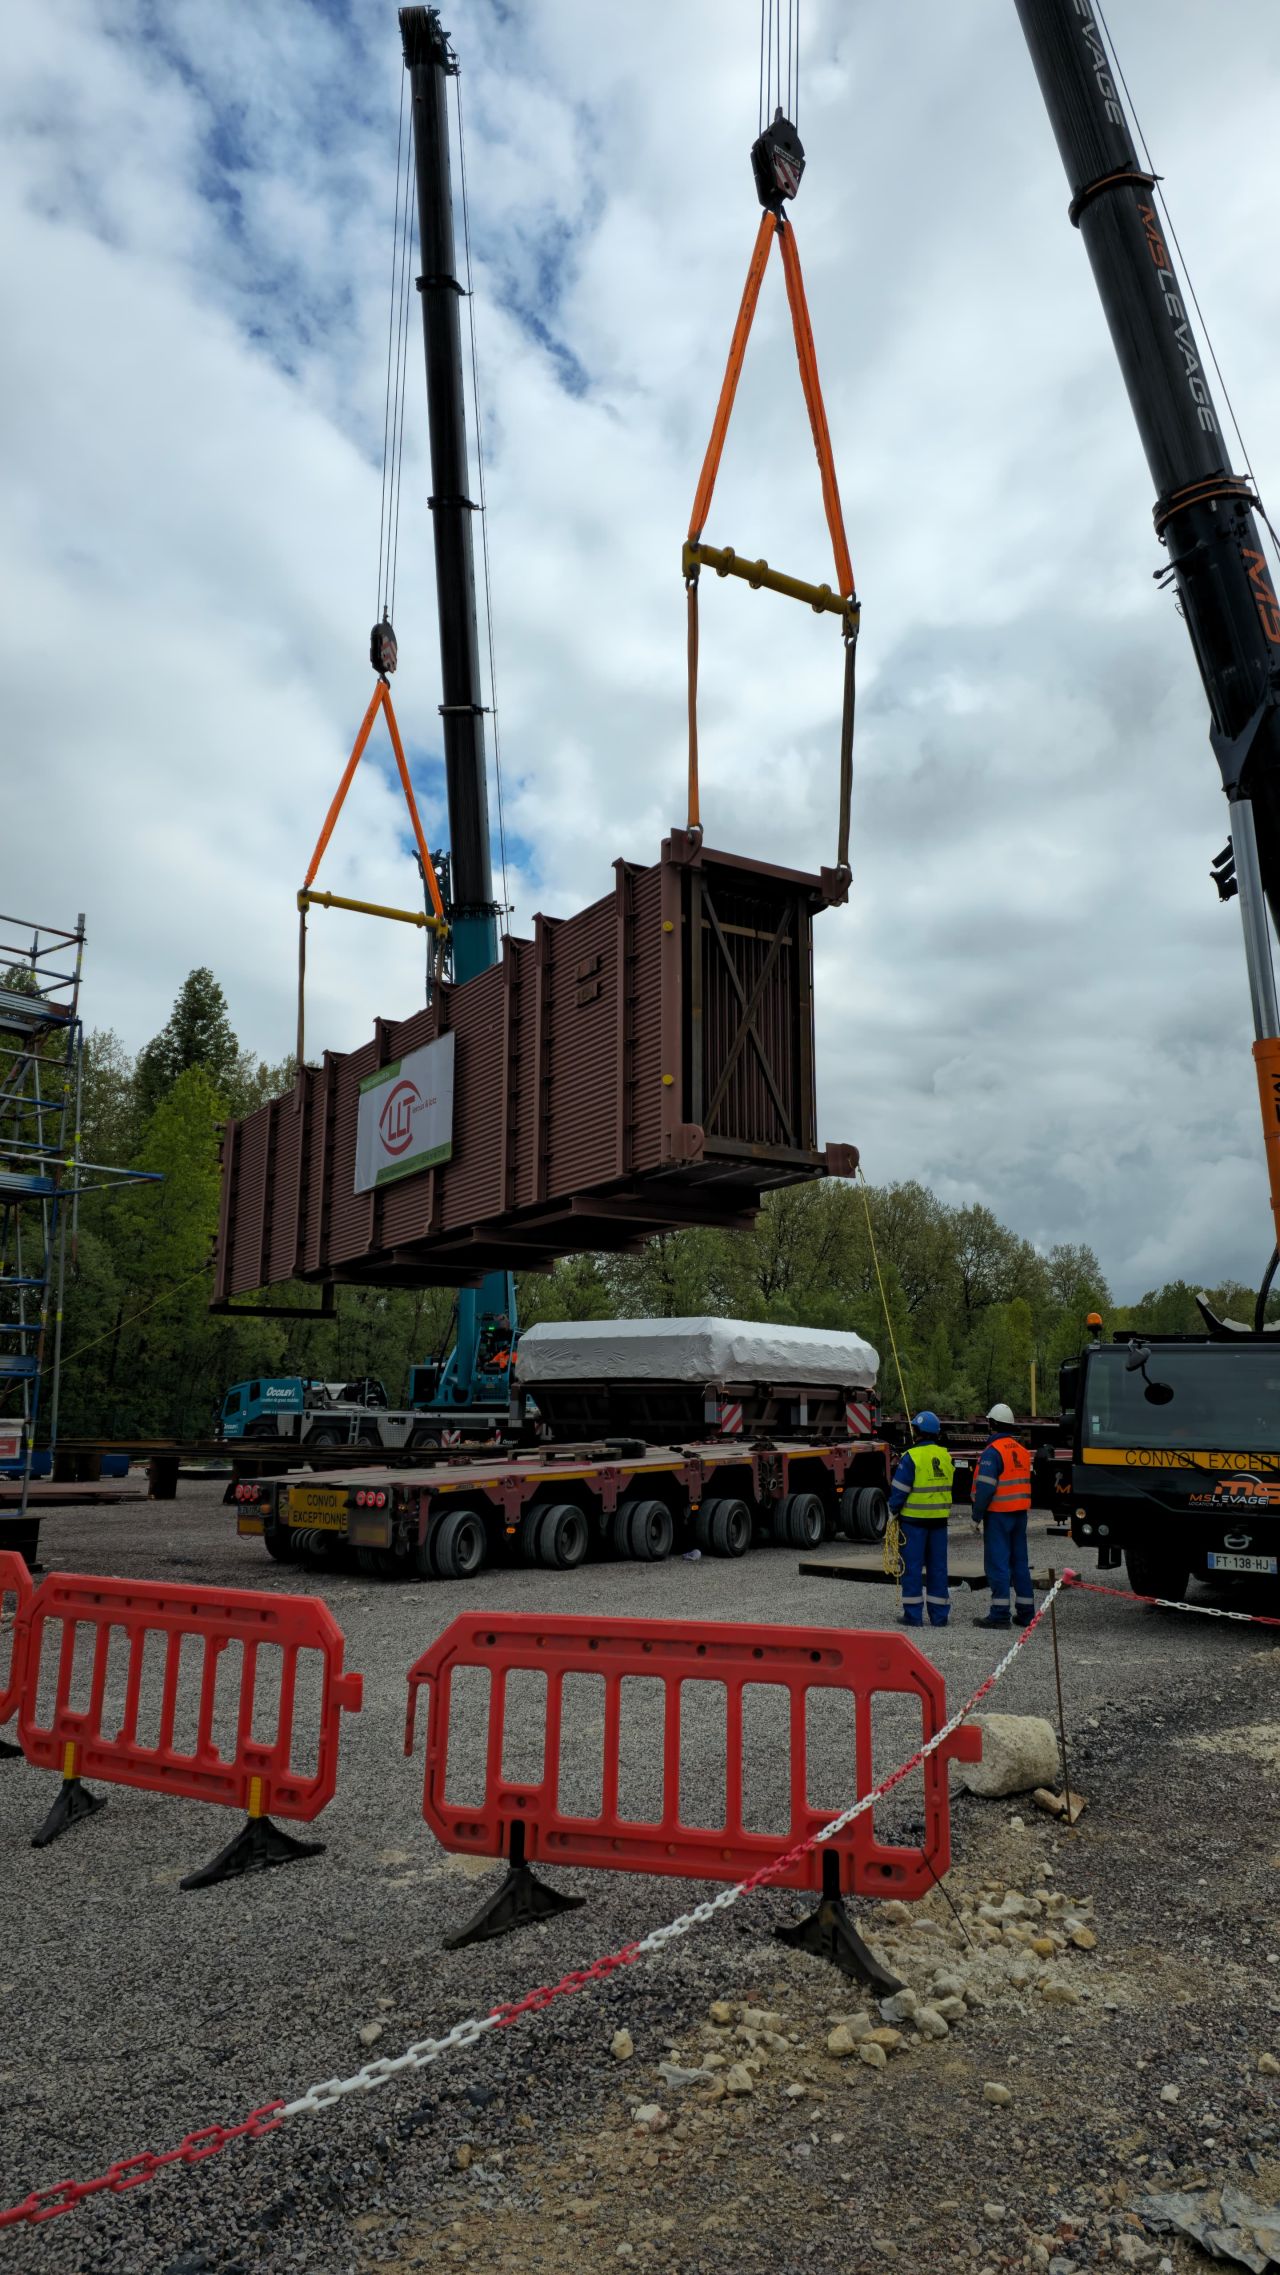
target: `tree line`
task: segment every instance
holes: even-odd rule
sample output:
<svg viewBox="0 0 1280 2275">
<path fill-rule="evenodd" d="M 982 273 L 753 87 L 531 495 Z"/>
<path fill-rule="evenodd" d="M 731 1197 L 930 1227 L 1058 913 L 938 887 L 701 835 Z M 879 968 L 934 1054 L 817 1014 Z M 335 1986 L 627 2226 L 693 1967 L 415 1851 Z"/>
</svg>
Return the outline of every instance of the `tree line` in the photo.
<svg viewBox="0 0 1280 2275">
<path fill-rule="evenodd" d="M 268 1065 L 240 1047 L 218 980 L 204 967 L 185 980 L 166 1026 L 134 1057 L 111 1030 L 86 1037 L 81 1136 L 83 1161 L 157 1172 L 161 1182 L 103 1189 L 83 1198 L 65 1298 L 61 1434 L 190 1438 L 208 1434 L 230 1383 L 271 1373 L 382 1379 L 394 1403 L 404 1398 L 410 1366 L 445 1349 L 453 1305 L 449 1290 L 338 1289 L 335 1319 L 323 1324 L 217 1316 L 208 1309 L 218 1208 L 220 1127 L 289 1087 L 293 1061 Z M 880 1388 L 888 1412 L 928 1405 L 950 1415 L 971 1415 L 1004 1398 L 1020 1413 L 1057 1411 L 1056 1367 L 1080 1346 L 1087 1313 L 1101 1311 L 1109 1331 L 1193 1331 L 1200 1323 L 1191 1286 L 1178 1280 L 1117 1309 L 1094 1251 L 1084 1243 L 1059 1243 L 1043 1254 L 980 1204 L 951 1208 L 916 1181 L 875 1187 L 829 1180 L 772 1194 L 749 1231 L 690 1229 L 654 1237 L 636 1254 L 579 1256 L 517 1280 L 521 1325 L 535 1320 L 708 1314 L 858 1331 L 881 1353 Z M 1216 1308 L 1251 1318 L 1251 1292 L 1231 1283 L 1210 1292 Z M 273 1289 L 272 1300 L 315 1306 L 315 1290 Z"/>
</svg>

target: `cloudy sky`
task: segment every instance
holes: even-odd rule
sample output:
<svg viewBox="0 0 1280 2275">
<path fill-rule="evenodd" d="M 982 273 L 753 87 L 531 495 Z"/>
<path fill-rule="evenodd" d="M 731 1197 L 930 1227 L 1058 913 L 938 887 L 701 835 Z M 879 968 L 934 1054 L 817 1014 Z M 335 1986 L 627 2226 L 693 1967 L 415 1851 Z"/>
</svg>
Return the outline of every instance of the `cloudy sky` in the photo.
<svg viewBox="0 0 1280 2275">
<path fill-rule="evenodd" d="M 817 980 L 822 1136 L 857 1141 L 873 1180 L 920 1176 L 949 1201 L 982 1200 L 1034 1241 L 1090 1240 L 1122 1296 L 1171 1276 L 1256 1278 L 1270 1243 L 1237 910 L 1219 910 L 1206 871 L 1227 830 L 1186 631 L 1155 584 L 1150 487 L 1011 0 L 804 0 L 800 124 L 810 159 L 796 217 L 863 613 L 851 905 L 820 920 Z M 370 689 L 400 57 L 395 5 L 378 0 L 5 0 L 0 110 L 0 907 L 57 922 L 88 912 L 87 1013 L 137 1046 L 158 1028 L 191 965 L 215 968 L 243 1040 L 273 1058 L 292 1044 L 297 885 Z M 757 216 L 746 157 L 757 117 L 756 0 L 459 0 L 447 18 L 463 61 L 513 922 L 581 906 L 609 887 L 616 854 L 647 860 L 683 809 L 684 610 L 678 554 Z M 1111 23 L 1266 496 L 1280 315 L 1273 233 L 1280 10 L 1240 0 L 1206 24 L 1191 0 L 1112 0 Z M 703 810 L 710 844 L 814 867 L 834 857 L 839 638 L 805 610 L 716 581 L 703 602 Z M 767 282 L 708 536 L 816 578 L 831 572 L 779 271 Z M 444 835 L 423 385 L 417 341 L 409 367 L 394 689 L 434 842 Z M 308 1039 L 341 1049 L 419 999 L 418 946 L 399 930 L 336 914 L 313 921 Z M 387 750 L 359 778 L 320 883 L 403 903 L 415 885 Z"/>
</svg>

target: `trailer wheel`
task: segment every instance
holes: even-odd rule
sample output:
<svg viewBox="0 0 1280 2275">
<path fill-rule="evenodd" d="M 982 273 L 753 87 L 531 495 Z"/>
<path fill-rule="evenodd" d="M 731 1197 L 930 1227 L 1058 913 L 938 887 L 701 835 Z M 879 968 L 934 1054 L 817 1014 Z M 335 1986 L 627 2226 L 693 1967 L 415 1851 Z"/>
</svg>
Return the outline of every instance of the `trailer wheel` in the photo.
<svg viewBox="0 0 1280 2275">
<path fill-rule="evenodd" d="M 303 1451 L 307 1452 L 334 1447 L 343 1441 L 338 1431 L 330 1427 L 321 1427 L 308 1435 L 303 1444 Z"/>
<path fill-rule="evenodd" d="M 368 1577 L 388 1578 L 396 1576 L 396 1561 L 390 1549 L 365 1546 L 356 1548 L 357 1567 L 362 1575 Z"/>
<path fill-rule="evenodd" d="M 264 1526 L 263 1539 L 268 1554 L 275 1563 L 289 1564 L 296 1562 L 297 1554 L 289 1527 L 270 1519 Z"/>
<path fill-rule="evenodd" d="M 843 1528 L 851 1538 L 877 1543 L 883 1540 L 887 1530 L 889 1514 L 888 1498 L 883 1488 L 875 1486 L 851 1490 L 842 1496 L 842 1517 L 844 1517 L 844 1503 L 852 1503 L 848 1518 L 844 1519 Z"/>
<path fill-rule="evenodd" d="M 1129 1583 L 1134 1592 L 1141 1595 L 1161 1597 L 1179 1603 L 1185 1598 L 1190 1579 L 1190 1561 L 1158 1551 L 1126 1548 L 1124 1554 Z"/>
<path fill-rule="evenodd" d="M 816 1494 L 798 1493 L 784 1497 L 776 1506 L 773 1518 L 774 1539 L 800 1549 L 810 1549 L 822 1543 L 825 1526 L 823 1504 Z"/>
<path fill-rule="evenodd" d="M 538 1561 L 549 1568 L 563 1570 L 576 1568 L 585 1560 L 589 1543 L 589 1532 L 586 1516 L 575 1504 L 558 1504 L 544 1508 L 539 1512 L 536 1527 L 530 1527 L 531 1542 Z"/>
<path fill-rule="evenodd" d="M 661 1561 L 670 1555 L 674 1534 L 674 1526 L 670 1511 L 662 1501 L 636 1499 L 620 1505 L 616 1522 L 616 1536 L 624 1554 L 637 1561 Z"/>
<path fill-rule="evenodd" d="M 443 1579 L 464 1579 L 473 1576 L 486 1561 L 487 1539 L 484 1520 L 476 1511 L 462 1508 L 449 1510 L 435 1525 L 432 1563 L 436 1575 Z M 429 1529 L 428 1543 L 433 1537 Z"/>
<path fill-rule="evenodd" d="M 736 1558 L 745 1554 L 751 1543 L 752 1529 L 751 1511 L 742 1499 L 721 1499 L 702 1506 L 707 1519 L 707 1537 L 703 1544 L 717 1557 Z"/>
</svg>

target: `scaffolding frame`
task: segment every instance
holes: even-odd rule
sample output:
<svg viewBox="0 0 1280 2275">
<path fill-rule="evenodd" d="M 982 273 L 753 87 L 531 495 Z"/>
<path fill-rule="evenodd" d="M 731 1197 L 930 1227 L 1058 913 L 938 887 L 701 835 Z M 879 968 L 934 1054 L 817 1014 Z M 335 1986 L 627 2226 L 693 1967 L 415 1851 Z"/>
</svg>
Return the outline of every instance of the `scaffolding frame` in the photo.
<svg viewBox="0 0 1280 2275">
<path fill-rule="evenodd" d="M 0 1475 L 18 1472 L 21 1482 L 20 1506 L 5 1516 L 26 1519 L 38 1431 L 43 1430 L 51 1461 L 57 1439 L 67 1247 L 74 1263 L 80 1195 L 120 1183 L 154 1181 L 149 1175 L 82 1161 L 80 1124 L 84 1067 L 84 1035 L 79 1006 L 86 932 L 83 913 L 71 930 L 0 913 Z"/>
</svg>

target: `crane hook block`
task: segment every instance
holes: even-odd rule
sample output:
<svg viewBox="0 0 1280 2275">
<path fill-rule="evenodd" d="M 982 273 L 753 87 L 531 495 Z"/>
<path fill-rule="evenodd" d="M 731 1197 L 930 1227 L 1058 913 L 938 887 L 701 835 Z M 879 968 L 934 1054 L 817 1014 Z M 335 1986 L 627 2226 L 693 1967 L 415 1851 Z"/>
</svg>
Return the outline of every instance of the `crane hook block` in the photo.
<svg viewBox="0 0 1280 2275">
<path fill-rule="evenodd" d="M 396 670 L 398 658 L 398 647 L 395 633 L 388 615 L 384 614 L 383 618 L 372 628 L 370 638 L 370 663 L 380 678 L 385 678 Z"/>
<path fill-rule="evenodd" d="M 796 129 L 778 107 L 771 123 L 758 138 L 751 150 L 751 163 L 761 205 L 780 219 L 783 199 L 795 199 L 805 164 L 804 150 Z"/>
</svg>

